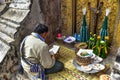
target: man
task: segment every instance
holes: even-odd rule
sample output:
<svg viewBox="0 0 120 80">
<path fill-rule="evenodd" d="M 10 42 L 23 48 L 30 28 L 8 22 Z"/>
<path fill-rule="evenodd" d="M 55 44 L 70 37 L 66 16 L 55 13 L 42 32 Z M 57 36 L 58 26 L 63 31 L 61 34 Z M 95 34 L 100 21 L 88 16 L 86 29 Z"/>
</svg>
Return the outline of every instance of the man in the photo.
<svg viewBox="0 0 120 80">
<path fill-rule="evenodd" d="M 30 64 L 32 63 L 33 64 L 38 64 L 44 67 L 45 71 L 44 70 L 45 74 L 47 74 L 54 73 L 62 70 L 64 67 L 63 63 L 62 63 L 57 60 L 56 60 L 54 56 L 51 56 L 50 52 L 49 54 L 49 48 L 47 44 L 46 45 L 45 40 L 47 37 L 48 31 L 48 27 L 42 24 L 40 24 L 35 28 L 34 32 L 30 33 L 32 34 L 28 36 L 22 41 L 20 51 L 22 55 L 21 62 L 21 64 L 24 70 L 28 75 L 28 76 L 31 80 L 35 80 L 31 77 L 35 76 L 31 73 L 30 65 L 31 66 Z M 33 70 L 32 72 L 37 72 L 38 70 L 37 71 Z"/>
</svg>

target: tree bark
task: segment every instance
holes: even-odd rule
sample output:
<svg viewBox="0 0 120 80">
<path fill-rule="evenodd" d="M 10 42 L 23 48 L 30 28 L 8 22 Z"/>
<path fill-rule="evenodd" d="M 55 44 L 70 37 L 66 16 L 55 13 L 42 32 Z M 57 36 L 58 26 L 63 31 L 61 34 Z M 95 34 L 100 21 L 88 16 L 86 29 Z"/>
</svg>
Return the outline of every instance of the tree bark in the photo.
<svg viewBox="0 0 120 80">
<path fill-rule="evenodd" d="M 50 43 L 54 41 L 57 33 L 57 30 L 61 30 L 61 0 L 40 0 L 41 8 L 42 11 L 45 17 L 45 23 L 49 28 L 49 34 L 50 32 L 49 40 L 46 41 L 49 43 Z"/>
</svg>

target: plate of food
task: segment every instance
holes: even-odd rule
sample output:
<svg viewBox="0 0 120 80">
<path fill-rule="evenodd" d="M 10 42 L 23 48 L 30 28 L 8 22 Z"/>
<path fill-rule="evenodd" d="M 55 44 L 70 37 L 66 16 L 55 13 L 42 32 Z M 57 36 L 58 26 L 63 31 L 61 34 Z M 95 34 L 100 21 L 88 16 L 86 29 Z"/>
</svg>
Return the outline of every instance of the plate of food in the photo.
<svg viewBox="0 0 120 80">
<path fill-rule="evenodd" d="M 92 66 L 90 65 L 86 65 L 88 66 L 81 66 L 82 71 L 84 72 L 92 70 Z"/>
<path fill-rule="evenodd" d="M 100 71 L 98 70 L 93 69 L 93 65 L 91 64 L 90 64 L 87 66 L 83 66 L 79 65 L 76 63 L 76 59 L 74 59 L 73 61 L 73 65 L 76 66 L 74 67 L 80 71 L 87 73 L 96 73 Z"/>
<path fill-rule="evenodd" d="M 93 69 L 98 70 L 102 70 L 106 67 L 102 64 L 96 63 L 98 64 L 93 64 L 92 67 Z"/>
</svg>

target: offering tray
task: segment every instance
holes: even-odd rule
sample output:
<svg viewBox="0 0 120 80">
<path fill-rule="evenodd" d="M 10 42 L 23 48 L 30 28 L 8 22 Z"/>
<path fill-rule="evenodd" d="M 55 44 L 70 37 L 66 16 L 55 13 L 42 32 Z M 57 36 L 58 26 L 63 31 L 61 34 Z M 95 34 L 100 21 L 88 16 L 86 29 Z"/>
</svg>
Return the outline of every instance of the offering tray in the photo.
<svg viewBox="0 0 120 80">
<path fill-rule="evenodd" d="M 76 58 L 74 58 L 73 63 L 73 64 L 76 68 L 77 69 L 80 71 L 84 72 L 85 73 L 96 73 L 104 69 L 105 68 L 104 63 L 105 62 L 97 63 L 95 62 L 94 64 L 94 62 L 86 66 L 82 66 L 77 64 L 76 62 Z"/>
</svg>

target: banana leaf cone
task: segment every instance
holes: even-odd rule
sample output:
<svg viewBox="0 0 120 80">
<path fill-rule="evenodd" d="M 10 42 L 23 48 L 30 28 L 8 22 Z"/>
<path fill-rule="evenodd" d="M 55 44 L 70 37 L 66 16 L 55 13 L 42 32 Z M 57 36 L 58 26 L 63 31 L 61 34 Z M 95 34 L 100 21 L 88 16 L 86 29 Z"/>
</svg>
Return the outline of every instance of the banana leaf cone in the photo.
<svg viewBox="0 0 120 80">
<path fill-rule="evenodd" d="M 107 17 L 106 15 L 103 23 L 102 28 L 100 32 L 101 40 L 105 41 L 103 40 L 105 40 L 105 36 L 108 36 L 108 31 L 107 26 L 108 28 L 107 24 L 108 26 L 108 16 Z"/>
<path fill-rule="evenodd" d="M 92 38 L 92 32 L 90 32 L 89 39 L 87 43 L 88 47 L 89 50 L 91 47 L 92 40 L 91 42 Z"/>
<path fill-rule="evenodd" d="M 90 34 L 90 36 L 88 42 L 87 41 L 88 49 L 92 49 L 96 44 L 96 34 L 92 35 L 91 31 Z"/>
<path fill-rule="evenodd" d="M 107 47 L 105 41 L 101 41 L 101 48 L 100 53 L 100 57 L 104 59 L 107 57 L 107 52 L 108 54 L 107 49 Z"/>
<path fill-rule="evenodd" d="M 89 33 L 86 23 L 86 16 L 84 15 L 83 17 L 82 26 L 80 30 L 80 42 L 87 42 L 89 39 Z"/>
<path fill-rule="evenodd" d="M 110 47 L 108 45 L 109 36 L 105 36 L 105 50 L 107 55 L 110 51 Z"/>
<path fill-rule="evenodd" d="M 100 47 L 97 47 L 93 48 L 93 53 L 96 55 L 100 56 Z"/>
<path fill-rule="evenodd" d="M 105 48 L 101 48 L 100 55 L 101 58 L 105 59 L 107 56 L 107 54 L 105 52 Z"/>
</svg>

